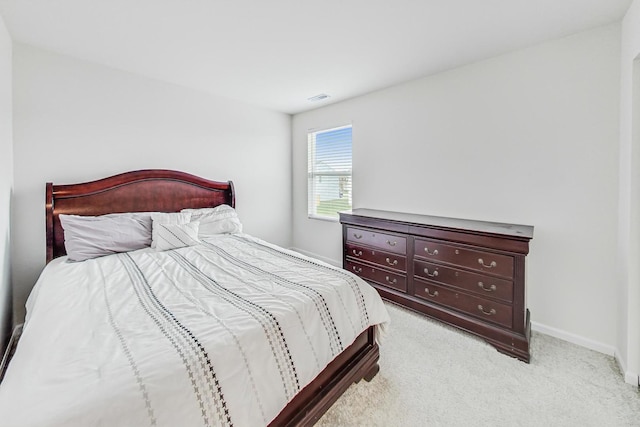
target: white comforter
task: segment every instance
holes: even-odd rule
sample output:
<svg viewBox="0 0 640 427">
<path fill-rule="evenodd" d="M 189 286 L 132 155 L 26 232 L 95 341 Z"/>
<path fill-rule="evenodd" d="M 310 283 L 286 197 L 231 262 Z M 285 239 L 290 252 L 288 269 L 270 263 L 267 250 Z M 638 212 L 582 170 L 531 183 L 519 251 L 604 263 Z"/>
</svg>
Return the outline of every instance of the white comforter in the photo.
<svg viewBox="0 0 640 427">
<path fill-rule="evenodd" d="M 389 317 L 376 291 L 353 274 L 245 235 L 222 235 L 197 246 L 162 252 L 146 249 L 73 264 L 60 257 L 46 267 L 27 303 L 28 315 L 22 338 L 0 389 L 0 425 L 5 426 L 200 426 L 213 425 L 258 426 L 268 424 L 296 394 L 369 325 L 386 325 Z"/>
</svg>

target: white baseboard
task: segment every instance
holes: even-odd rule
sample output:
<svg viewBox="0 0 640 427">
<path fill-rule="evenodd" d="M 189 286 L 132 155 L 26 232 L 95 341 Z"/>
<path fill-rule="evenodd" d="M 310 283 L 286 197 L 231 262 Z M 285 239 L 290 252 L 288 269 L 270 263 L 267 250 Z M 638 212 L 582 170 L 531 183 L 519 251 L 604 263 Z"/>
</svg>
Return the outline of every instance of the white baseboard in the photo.
<svg viewBox="0 0 640 427">
<path fill-rule="evenodd" d="M 531 322 L 532 330 L 560 339 L 610 356 L 615 356 L 615 348 L 612 346 L 568 332 L 532 321 Z"/>
<path fill-rule="evenodd" d="M 7 368 L 14 353 L 19 339 L 22 333 L 23 328 L 23 324 L 18 324 L 20 325 L 15 326 L 12 332 L 10 339 L 6 348 L 4 354 L 0 363 L 0 382 L 2 381 Z"/>
<path fill-rule="evenodd" d="M 640 387 L 640 375 L 634 373 L 626 372 L 625 371 L 624 378 L 626 383 Z"/>
<path fill-rule="evenodd" d="M 620 357 L 616 348 L 612 346 L 552 327 L 551 327 L 532 321 L 531 326 L 533 330 L 586 348 L 614 357 L 620 369 L 626 383 L 631 384 L 636 386 L 640 386 L 640 379 L 637 373 L 635 373 L 628 371 L 626 365 Z"/>
<path fill-rule="evenodd" d="M 640 376 L 636 373 L 627 370 L 626 364 L 619 354 L 616 349 L 614 356 L 620 370 L 623 374 L 624 379 L 625 383 L 635 385 L 640 387 Z"/>
<path fill-rule="evenodd" d="M 341 268 L 342 266 L 342 262 L 338 261 L 325 257 L 319 255 L 299 248 L 294 247 L 290 247 L 289 249 L 300 253 L 307 256 L 318 259 L 324 262 L 332 265 L 336 267 Z"/>
</svg>

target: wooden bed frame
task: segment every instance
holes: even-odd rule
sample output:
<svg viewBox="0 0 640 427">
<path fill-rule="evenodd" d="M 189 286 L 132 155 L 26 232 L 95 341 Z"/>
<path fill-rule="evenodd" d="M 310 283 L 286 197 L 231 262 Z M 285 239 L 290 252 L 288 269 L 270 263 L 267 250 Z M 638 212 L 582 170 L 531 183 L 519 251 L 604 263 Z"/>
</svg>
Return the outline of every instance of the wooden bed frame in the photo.
<svg viewBox="0 0 640 427">
<path fill-rule="evenodd" d="M 110 213 L 159 211 L 164 212 L 177 212 L 184 208 L 214 207 L 225 203 L 235 208 L 235 195 L 232 181 L 222 182 L 211 181 L 182 172 L 156 169 L 128 172 L 95 181 L 68 185 L 46 184 L 46 261 L 65 255 L 64 236 L 58 214 L 91 215 L 101 215 Z M 379 349 L 374 336 L 374 328 L 371 327 L 356 338 L 355 342 L 335 358 L 312 382 L 299 392 L 270 424 L 270 426 L 290 426 L 313 425 L 346 390 L 351 384 L 363 378 L 369 382 L 378 372 Z"/>
</svg>

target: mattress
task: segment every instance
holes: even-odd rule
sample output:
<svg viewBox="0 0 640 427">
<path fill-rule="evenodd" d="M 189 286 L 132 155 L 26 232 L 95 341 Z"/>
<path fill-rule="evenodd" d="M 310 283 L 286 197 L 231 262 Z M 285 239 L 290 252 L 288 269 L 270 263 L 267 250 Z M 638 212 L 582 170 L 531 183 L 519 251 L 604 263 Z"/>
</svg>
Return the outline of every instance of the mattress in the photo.
<svg viewBox="0 0 640 427">
<path fill-rule="evenodd" d="M 244 234 L 224 234 L 205 239 L 198 245 L 158 253 L 150 248 L 73 263 L 62 257 L 48 263 L 27 301 L 27 317 L 20 343 L 0 388 L 0 418 L 3 426 L 254 426 L 267 425 L 295 395 L 362 332 L 374 324 L 381 332 L 390 319 L 379 296 L 370 285 L 348 272 Z"/>
</svg>

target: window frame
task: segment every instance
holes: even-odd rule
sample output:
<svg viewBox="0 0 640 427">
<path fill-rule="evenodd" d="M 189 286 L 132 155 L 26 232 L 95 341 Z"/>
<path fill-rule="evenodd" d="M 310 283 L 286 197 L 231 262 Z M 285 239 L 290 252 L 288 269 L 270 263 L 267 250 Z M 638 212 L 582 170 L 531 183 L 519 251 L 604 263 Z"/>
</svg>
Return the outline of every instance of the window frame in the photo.
<svg viewBox="0 0 640 427">
<path fill-rule="evenodd" d="M 339 222 L 339 216 L 332 216 L 313 213 L 311 211 L 312 204 L 311 199 L 317 192 L 315 186 L 314 178 L 318 176 L 350 177 L 351 184 L 350 188 L 351 196 L 351 206 L 353 206 L 353 123 L 347 124 L 318 129 L 309 129 L 307 132 L 307 218 L 332 222 Z M 313 144 L 315 144 L 316 136 L 319 134 L 331 131 L 336 131 L 347 128 L 351 128 L 351 151 L 350 155 L 351 165 L 349 172 L 335 172 L 331 173 L 325 172 L 316 172 L 313 168 L 316 151 L 315 145 L 313 147 L 313 156 L 311 152 L 313 137 Z"/>
</svg>

